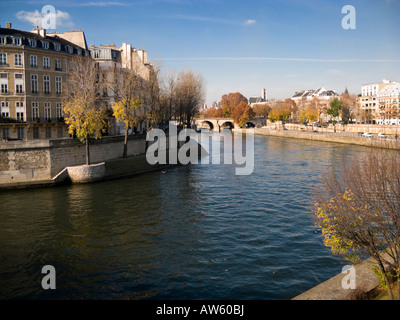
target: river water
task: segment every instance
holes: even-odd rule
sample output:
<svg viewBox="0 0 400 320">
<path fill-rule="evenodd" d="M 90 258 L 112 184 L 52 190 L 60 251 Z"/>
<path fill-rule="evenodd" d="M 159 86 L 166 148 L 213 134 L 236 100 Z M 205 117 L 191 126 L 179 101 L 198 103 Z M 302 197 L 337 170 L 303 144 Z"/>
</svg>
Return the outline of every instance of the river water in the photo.
<svg viewBox="0 0 400 320">
<path fill-rule="evenodd" d="M 0 299 L 216 299 L 249 300 L 290 299 L 339 273 L 346 262 L 334 255 L 323 244 L 321 234 L 312 221 L 313 188 L 319 188 L 321 173 L 349 158 L 367 150 L 363 147 L 274 137 L 255 136 L 255 172 L 249 176 L 235 176 L 234 165 L 212 165 L 202 164 L 177 167 L 136 177 L 85 185 L 75 185 L 0 193 Z M 53 265 L 56 271 L 56 290 L 43 290 L 41 269 L 46 265 Z"/>
</svg>

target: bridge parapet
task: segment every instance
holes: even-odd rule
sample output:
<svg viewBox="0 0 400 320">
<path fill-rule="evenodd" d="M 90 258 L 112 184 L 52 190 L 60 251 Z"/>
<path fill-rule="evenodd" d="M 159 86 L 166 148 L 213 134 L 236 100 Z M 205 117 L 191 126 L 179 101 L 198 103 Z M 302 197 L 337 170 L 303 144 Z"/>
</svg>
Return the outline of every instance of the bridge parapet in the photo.
<svg viewBox="0 0 400 320">
<path fill-rule="evenodd" d="M 220 132 L 222 128 L 223 130 L 224 128 L 235 129 L 240 129 L 240 126 L 233 122 L 235 121 L 231 118 L 198 118 L 194 119 L 194 125 L 198 128 L 207 128 L 211 131 L 215 131 Z M 247 125 L 250 127 L 261 127 L 266 125 L 266 119 L 256 118 L 248 121 L 247 120 Z"/>
</svg>

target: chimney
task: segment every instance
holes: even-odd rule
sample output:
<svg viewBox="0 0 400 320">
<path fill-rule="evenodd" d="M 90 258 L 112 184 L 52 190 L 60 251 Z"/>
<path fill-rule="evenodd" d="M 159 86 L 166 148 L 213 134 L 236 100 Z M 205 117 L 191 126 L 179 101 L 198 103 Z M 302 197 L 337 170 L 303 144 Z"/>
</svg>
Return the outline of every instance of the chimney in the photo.
<svg viewBox="0 0 400 320">
<path fill-rule="evenodd" d="M 44 39 L 46 36 L 46 29 L 39 29 L 38 32 L 39 30 L 39 35 L 43 37 Z"/>
<path fill-rule="evenodd" d="M 138 54 L 142 62 L 144 62 L 144 50 L 140 49 L 138 50 Z"/>
<path fill-rule="evenodd" d="M 6 22 L 6 28 L 11 29 L 12 27 L 12 23 L 10 22 Z"/>
</svg>

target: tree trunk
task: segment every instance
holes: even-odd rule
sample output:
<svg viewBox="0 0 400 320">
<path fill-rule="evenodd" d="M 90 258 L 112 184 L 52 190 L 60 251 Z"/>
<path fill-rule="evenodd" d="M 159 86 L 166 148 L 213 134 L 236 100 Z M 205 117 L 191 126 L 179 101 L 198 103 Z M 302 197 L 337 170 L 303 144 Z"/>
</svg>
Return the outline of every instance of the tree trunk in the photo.
<svg viewBox="0 0 400 320">
<path fill-rule="evenodd" d="M 124 145 L 123 154 L 123 158 L 127 158 L 128 154 L 127 152 L 128 146 L 128 133 L 129 127 L 125 129 Z"/>
<path fill-rule="evenodd" d="M 89 144 L 89 138 L 90 137 L 86 136 L 86 142 L 85 140 L 86 144 L 86 165 L 90 165 L 90 159 Z"/>
<path fill-rule="evenodd" d="M 394 300 L 393 293 L 392 291 L 390 282 L 385 268 L 380 260 L 378 260 L 379 262 L 379 267 L 384 276 L 385 282 L 386 284 L 389 297 L 390 300 Z"/>
</svg>

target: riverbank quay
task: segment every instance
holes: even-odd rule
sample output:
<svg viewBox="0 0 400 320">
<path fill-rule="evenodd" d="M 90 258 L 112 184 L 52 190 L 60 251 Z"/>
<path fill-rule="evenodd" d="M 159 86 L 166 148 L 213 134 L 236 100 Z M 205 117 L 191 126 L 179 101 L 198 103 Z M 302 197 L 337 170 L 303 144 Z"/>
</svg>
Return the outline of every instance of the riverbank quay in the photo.
<svg viewBox="0 0 400 320">
<path fill-rule="evenodd" d="M 85 145 L 74 139 L 60 139 L 56 140 L 18 141 L 0 142 L 0 190 L 56 186 L 71 182 L 69 171 L 79 171 L 76 167 L 84 167 L 86 156 Z M 114 179 L 132 176 L 160 170 L 170 166 L 169 164 L 151 164 L 146 161 L 146 148 L 150 146 L 153 142 L 146 142 L 146 136 L 130 136 L 128 140 L 128 158 L 122 158 L 124 136 L 104 137 L 100 140 L 92 141 L 90 145 L 90 158 L 97 175 L 99 170 L 95 168 L 100 164 L 104 176 L 100 179 L 92 179 L 97 181 Z M 83 175 L 83 181 L 91 181 L 84 176 L 88 173 L 78 173 Z M 201 154 L 201 148 L 199 144 L 199 154 Z M 166 150 L 170 150 L 167 144 Z"/>
<path fill-rule="evenodd" d="M 273 136 L 280 137 L 306 140 L 338 143 L 365 146 L 370 147 L 394 149 L 400 150 L 400 140 L 390 137 L 381 138 L 376 136 L 372 137 L 368 137 L 360 136 L 356 134 L 350 133 L 336 132 L 338 133 L 330 132 L 318 132 L 302 131 L 288 130 L 269 128 L 264 127 L 262 128 L 255 128 L 253 132 L 257 135 Z"/>
<path fill-rule="evenodd" d="M 347 300 L 352 293 L 358 290 L 368 294 L 377 288 L 380 283 L 378 278 L 372 270 L 372 263 L 375 261 L 371 258 L 353 266 L 355 268 L 351 271 L 346 271 L 333 277 L 326 281 L 295 297 L 291 300 Z M 355 289 L 349 289 L 349 282 L 348 280 L 351 273 L 355 275 Z"/>
</svg>

